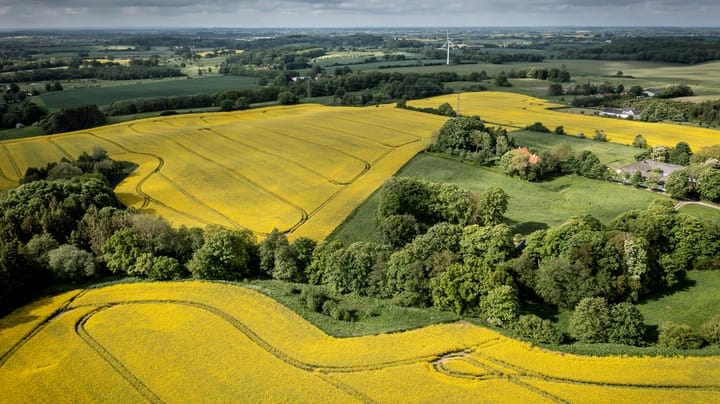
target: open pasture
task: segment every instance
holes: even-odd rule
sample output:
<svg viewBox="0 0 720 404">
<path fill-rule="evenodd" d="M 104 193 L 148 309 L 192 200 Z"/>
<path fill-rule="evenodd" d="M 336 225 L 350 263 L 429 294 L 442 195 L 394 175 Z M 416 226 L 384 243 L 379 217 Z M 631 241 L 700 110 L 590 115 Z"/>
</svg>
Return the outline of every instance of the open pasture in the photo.
<svg viewBox="0 0 720 404">
<path fill-rule="evenodd" d="M 539 121 L 552 131 L 559 126 L 563 126 L 566 133 L 570 135 L 584 134 L 587 138 L 592 138 L 597 130 L 602 130 L 606 134 L 608 141 L 623 144 L 631 144 L 637 134 L 642 134 L 650 146 L 663 145 L 674 147 L 680 140 L 688 143 L 693 150 L 698 150 L 702 147 L 720 143 L 720 131 L 692 126 L 663 123 L 655 123 L 563 113 L 551 109 L 564 106 L 524 95 L 502 92 L 478 92 L 447 95 L 407 102 L 414 107 L 436 107 L 446 102 L 456 108 L 459 96 L 460 113 L 466 115 L 478 115 L 489 125 L 498 125 L 522 128 Z"/>
<path fill-rule="evenodd" d="M 446 118 L 398 109 L 388 106 L 366 108 L 331 108 L 313 105 L 252 109 L 243 112 L 181 115 L 140 120 L 73 133 L 1 142 L 0 179 L 5 186 L 20 178 L 27 168 L 41 166 L 64 157 L 72 159 L 96 146 L 103 147 L 113 158 L 136 162 L 140 166 L 115 189 L 122 203 L 144 212 L 161 214 L 175 225 L 201 226 L 210 225 L 250 229 L 260 237 L 275 228 L 323 240 L 350 212 L 419 151 L 428 145 L 433 132 L 439 128 Z"/>
<path fill-rule="evenodd" d="M 236 89 L 251 88 L 256 86 L 256 79 L 251 77 L 218 76 L 210 77 L 189 79 L 185 77 L 164 79 L 120 81 L 80 80 L 63 85 L 68 87 L 76 87 L 65 91 L 45 93 L 39 97 L 48 109 L 70 108 L 90 104 L 101 106 L 109 105 L 117 101 L 140 98 L 163 97 L 169 97 L 207 93 L 207 94 Z"/>
<path fill-rule="evenodd" d="M 509 397 L 522 402 L 652 402 L 685 401 L 712 402 L 720 399 L 720 357 L 585 357 L 551 352 L 511 339 L 490 330 L 464 322 L 437 325 L 396 333 L 340 338 L 329 336 L 285 307 L 258 292 L 234 285 L 199 282 L 124 284 L 73 292 L 34 303 L 0 320 L 0 381 L 4 387 L 0 402 L 84 401 L 221 402 L 238 400 L 272 402 L 424 402 L 437 400 L 507 402 Z"/>
</svg>

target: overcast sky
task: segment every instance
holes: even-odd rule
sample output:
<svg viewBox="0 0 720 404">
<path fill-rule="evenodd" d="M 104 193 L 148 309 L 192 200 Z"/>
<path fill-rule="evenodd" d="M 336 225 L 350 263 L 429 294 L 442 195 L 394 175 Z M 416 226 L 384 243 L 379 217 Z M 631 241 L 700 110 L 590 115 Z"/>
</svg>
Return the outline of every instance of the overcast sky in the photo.
<svg viewBox="0 0 720 404">
<path fill-rule="evenodd" d="M 218 27 L 241 28 L 268 27 L 342 27 L 421 26 L 447 27 L 460 26 L 720 26 L 720 0 L 462 0 L 458 1 L 438 0 L 267 0 L 259 1 L 229 0 L 0 0 L 0 29 L 22 28 L 137 27 L 159 28 L 168 27 Z"/>
</svg>

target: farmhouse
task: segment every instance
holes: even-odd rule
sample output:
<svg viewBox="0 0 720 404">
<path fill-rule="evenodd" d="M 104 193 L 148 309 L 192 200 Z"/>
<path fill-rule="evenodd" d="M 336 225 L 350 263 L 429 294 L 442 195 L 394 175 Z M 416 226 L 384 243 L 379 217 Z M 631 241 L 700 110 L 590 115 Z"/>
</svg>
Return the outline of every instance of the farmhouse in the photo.
<svg viewBox="0 0 720 404">
<path fill-rule="evenodd" d="M 630 118 L 635 119 L 639 119 L 641 112 L 640 110 L 632 108 L 625 108 L 621 109 L 617 108 L 605 108 L 597 115 L 602 116 L 613 117 L 625 119 L 629 119 Z"/>
<path fill-rule="evenodd" d="M 655 171 L 661 174 L 660 182 L 665 183 L 671 173 L 685 167 L 681 166 L 652 160 L 642 160 L 642 161 L 616 169 L 616 174 L 621 175 L 624 173 L 632 174 L 637 171 L 641 174 L 644 179 L 648 177 L 651 172 Z"/>
</svg>

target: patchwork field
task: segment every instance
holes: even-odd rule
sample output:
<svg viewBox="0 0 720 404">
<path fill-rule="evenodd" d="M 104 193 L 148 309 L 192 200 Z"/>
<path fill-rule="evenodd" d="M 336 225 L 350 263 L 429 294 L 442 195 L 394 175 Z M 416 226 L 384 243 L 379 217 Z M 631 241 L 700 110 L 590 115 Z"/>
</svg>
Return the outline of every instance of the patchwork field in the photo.
<svg viewBox="0 0 720 404">
<path fill-rule="evenodd" d="M 523 128 L 536 122 L 541 122 L 552 131 L 558 126 L 563 126 L 567 134 L 574 135 L 581 133 L 591 139 L 597 130 L 605 131 L 608 141 L 624 144 L 631 144 L 637 134 L 642 134 L 650 146 L 661 145 L 674 146 L 681 141 L 687 142 L 693 150 L 698 150 L 702 147 L 720 143 L 720 131 L 686 125 L 642 122 L 565 113 L 554 111 L 548 108 L 560 108 L 564 105 L 550 103 L 544 100 L 523 95 L 504 92 L 479 92 L 448 95 L 419 100 L 409 101 L 408 104 L 415 107 L 436 107 L 445 102 L 449 103 L 456 109 L 459 97 L 460 113 L 466 115 L 478 114 L 487 124 Z"/>
<path fill-rule="evenodd" d="M 349 213 L 429 142 L 433 132 L 441 126 L 446 118 L 402 110 L 387 106 L 367 108 L 332 108 L 313 105 L 253 109 L 241 112 L 185 115 L 147 119 L 97 128 L 81 132 L 0 142 L 0 186 L 11 187 L 28 167 L 41 166 L 64 157 L 74 158 L 98 145 L 107 150 L 112 158 L 136 162 L 140 166 L 115 189 L 122 203 L 144 212 L 161 214 L 176 225 L 203 226 L 212 224 L 233 228 L 247 228 L 261 236 L 276 228 L 321 240 L 342 222 Z"/>
<path fill-rule="evenodd" d="M 331 337 L 264 295 L 244 287 L 216 283 L 184 282 L 180 283 L 125 284 L 72 292 L 40 301 L 0 319 L 0 382 L 4 387 L 0 402 L 97 401 L 208 402 L 250 401 L 277 402 L 423 402 L 439 400 L 485 402 L 550 402 L 675 402 L 679 401 L 712 402 L 720 401 L 720 357 L 585 357 L 550 352 L 503 336 L 496 332 L 463 322 L 431 326 L 406 332 L 346 338 Z"/>
</svg>

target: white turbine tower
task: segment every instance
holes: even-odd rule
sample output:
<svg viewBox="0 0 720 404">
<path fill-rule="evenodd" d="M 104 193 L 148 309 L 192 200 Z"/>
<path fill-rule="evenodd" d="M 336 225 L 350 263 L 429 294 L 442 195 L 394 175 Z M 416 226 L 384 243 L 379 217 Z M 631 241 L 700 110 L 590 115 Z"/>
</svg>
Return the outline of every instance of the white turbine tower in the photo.
<svg viewBox="0 0 720 404">
<path fill-rule="evenodd" d="M 446 48 L 447 50 L 447 55 L 446 64 L 449 65 L 450 63 L 450 49 L 456 47 L 456 46 L 449 38 L 449 32 L 446 31 L 446 35 L 447 37 L 446 41 L 442 46 L 441 48 Z"/>
</svg>

